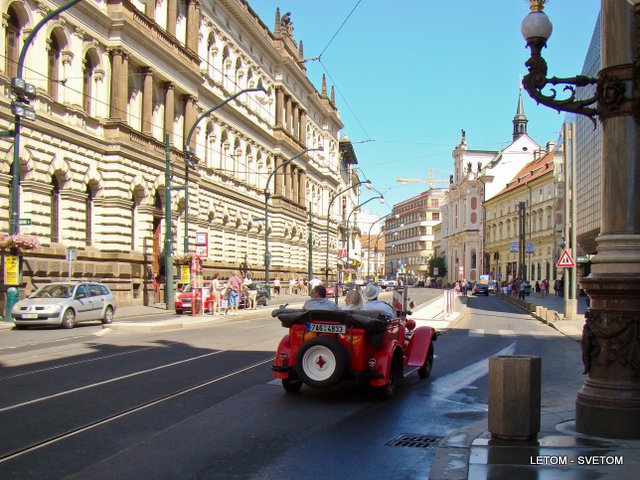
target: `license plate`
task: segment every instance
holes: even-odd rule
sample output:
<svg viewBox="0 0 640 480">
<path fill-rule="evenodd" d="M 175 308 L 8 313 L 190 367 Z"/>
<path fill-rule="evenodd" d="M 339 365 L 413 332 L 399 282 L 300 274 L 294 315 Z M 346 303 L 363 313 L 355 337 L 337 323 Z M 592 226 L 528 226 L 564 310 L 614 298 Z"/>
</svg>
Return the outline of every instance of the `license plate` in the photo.
<svg viewBox="0 0 640 480">
<path fill-rule="evenodd" d="M 22 313 L 22 318 L 25 319 L 36 319 L 38 318 L 38 314 L 36 313 L 24 313 L 23 315 Z"/>
<path fill-rule="evenodd" d="M 306 323 L 306 330 L 310 332 L 319 333 L 325 333 L 342 334 L 346 333 L 346 326 L 341 324 L 330 324 L 310 323 Z"/>
</svg>

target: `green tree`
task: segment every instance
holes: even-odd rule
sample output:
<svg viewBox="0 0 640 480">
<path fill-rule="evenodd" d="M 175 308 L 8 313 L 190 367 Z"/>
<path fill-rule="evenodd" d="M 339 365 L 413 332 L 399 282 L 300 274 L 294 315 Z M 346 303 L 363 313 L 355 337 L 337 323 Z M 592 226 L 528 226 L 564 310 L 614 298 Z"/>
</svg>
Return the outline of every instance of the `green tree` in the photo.
<svg viewBox="0 0 640 480">
<path fill-rule="evenodd" d="M 444 254 L 439 255 L 431 257 L 428 262 L 428 272 L 429 276 L 434 277 L 445 277 L 447 274 L 447 269 L 446 262 Z M 434 268 L 437 269 L 437 274 L 434 274 Z"/>
</svg>

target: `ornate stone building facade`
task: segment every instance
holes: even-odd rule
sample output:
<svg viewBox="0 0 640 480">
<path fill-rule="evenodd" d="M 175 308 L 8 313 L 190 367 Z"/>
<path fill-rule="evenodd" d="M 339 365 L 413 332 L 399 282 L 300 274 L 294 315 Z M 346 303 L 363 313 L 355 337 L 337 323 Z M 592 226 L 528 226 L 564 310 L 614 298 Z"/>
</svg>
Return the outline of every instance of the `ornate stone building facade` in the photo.
<svg viewBox="0 0 640 480">
<path fill-rule="evenodd" d="M 540 148 L 527 134 L 527 118 L 524 113 L 521 94 L 520 93 L 516 114 L 513 119 L 513 142 L 500 151 L 469 150 L 467 144 L 466 135 L 463 129 L 461 140 L 453 151 L 454 173 L 446 203 L 443 208 L 442 245 L 447 257 L 447 282 L 452 283 L 458 280 L 478 281 L 480 274 L 488 273 L 484 252 L 485 218 L 483 203 L 498 194 L 504 187 L 521 169 L 533 159 L 533 153 Z"/>
<path fill-rule="evenodd" d="M 547 149 L 534 152 L 534 160 L 528 164 L 496 195 L 483 204 L 486 213 L 485 230 L 485 264 L 493 279 L 499 281 L 509 281 L 514 277 L 520 276 L 530 281 L 555 280 L 557 271 L 554 260 L 558 257 L 558 237 L 561 233 L 562 223 L 558 213 L 562 211 L 559 191 L 562 187 L 559 177 L 563 157 L 557 154 L 554 144 L 548 143 Z"/>
<path fill-rule="evenodd" d="M 389 278 L 394 278 L 401 275 L 408 280 L 424 280 L 427 275 L 429 259 L 434 255 L 434 227 L 441 222 L 441 208 L 448 192 L 447 188 L 430 188 L 429 190 L 393 206 L 392 215 L 385 220 L 385 253 L 387 273 Z"/>
<path fill-rule="evenodd" d="M 307 275 L 310 224 L 312 248 L 325 248 L 326 221 L 329 215 L 329 251 L 336 259 L 338 226 L 346 209 L 357 203 L 357 192 L 328 207 L 333 195 L 349 186 L 354 178 L 350 162 L 342 158 L 339 146 L 342 125 L 332 92 L 328 94 L 325 80 L 318 92 L 306 75 L 301 44 L 294 41 L 292 19 L 277 12 L 273 32 L 263 23 L 245 0 L 163 0 L 158 2 L 89 0 L 81 2 L 50 22 L 36 35 L 26 57 L 23 79 L 36 86 L 35 121 L 24 121 L 20 141 L 20 218 L 31 220 L 31 226 L 20 226 L 20 232 L 38 237 L 41 247 L 22 256 L 24 290 L 68 276 L 67 248 L 78 248 L 78 259 L 72 266 L 72 277 L 102 280 L 112 288 L 120 305 L 150 303 L 162 298 L 161 292 L 150 292 L 151 278 L 164 275 L 164 229 L 172 228 L 175 255 L 195 250 L 195 232 L 208 234 L 204 276 L 245 268 L 259 279 L 264 269 L 264 234 L 269 234 L 272 276 Z M 0 46 L 6 57 L 0 76 L 0 129 L 12 128 L 11 87 L 21 47 L 29 31 L 59 3 L 10 0 L 0 4 L 4 17 Z M 0 231 L 8 232 L 14 140 L 9 137 L 0 140 Z M 248 92 L 204 118 L 203 114 L 241 90 L 255 87 L 262 82 L 268 93 Z M 165 188 L 171 186 L 171 226 L 165 224 Z M 269 232 L 264 232 L 264 200 L 267 187 L 270 194 Z M 306 150 L 323 147 L 323 152 L 307 152 L 281 168 L 282 163 Z M 185 166 L 187 148 L 194 152 L 194 169 Z M 170 185 L 165 185 L 166 158 L 171 168 Z M 313 270 L 321 271 L 322 259 L 314 258 Z M 185 197 L 184 183 L 188 183 L 188 203 Z M 278 168 L 268 186 L 269 174 Z"/>
</svg>

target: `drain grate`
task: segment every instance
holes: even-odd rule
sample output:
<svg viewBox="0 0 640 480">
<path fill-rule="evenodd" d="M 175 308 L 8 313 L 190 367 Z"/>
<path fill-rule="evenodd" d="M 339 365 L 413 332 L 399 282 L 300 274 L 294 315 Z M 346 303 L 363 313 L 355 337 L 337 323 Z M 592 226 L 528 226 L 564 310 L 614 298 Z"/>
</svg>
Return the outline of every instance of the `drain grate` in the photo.
<svg viewBox="0 0 640 480">
<path fill-rule="evenodd" d="M 403 434 L 385 444 L 389 446 L 407 447 L 422 448 L 429 448 L 438 444 L 438 442 L 444 437 L 416 434 Z"/>
</svg>

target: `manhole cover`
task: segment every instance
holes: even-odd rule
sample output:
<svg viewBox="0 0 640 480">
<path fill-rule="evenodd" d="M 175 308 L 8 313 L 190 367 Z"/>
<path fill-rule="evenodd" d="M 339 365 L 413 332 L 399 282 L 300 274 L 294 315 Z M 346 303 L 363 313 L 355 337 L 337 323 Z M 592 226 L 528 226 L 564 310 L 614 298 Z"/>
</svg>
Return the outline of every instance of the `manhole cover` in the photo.
<svg viewBox="0 0 640 480">
<path fill-rule="evenodd" d="M 422 448 L 429 448 L 436 445 L 444 437 L 416 434 L 403 434 L 385 444 L 389 446 L 407 447 Z"/>
</svg>

